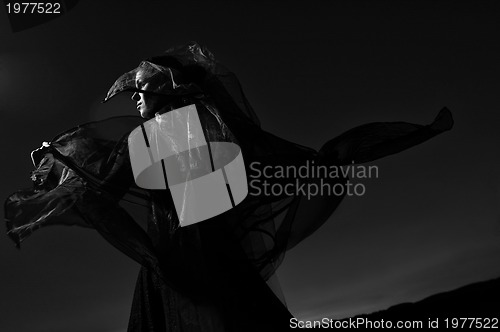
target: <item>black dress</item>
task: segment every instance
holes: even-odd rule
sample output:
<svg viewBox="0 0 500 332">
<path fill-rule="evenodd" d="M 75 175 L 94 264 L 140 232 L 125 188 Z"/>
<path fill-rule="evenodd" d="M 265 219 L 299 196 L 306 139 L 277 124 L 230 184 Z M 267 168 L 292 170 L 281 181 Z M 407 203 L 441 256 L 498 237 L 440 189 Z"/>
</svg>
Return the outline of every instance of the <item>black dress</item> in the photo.
<svg viewBox="0 0 500 332">
<path fill-rule="evenodd" d="M 130 132 L 146 120 L 139 117 L 125 116 L 84 124 L 58 135 L 36 160 L 37 167 L 32 173 L 33 187 L 13 193 L 5 202 L 5 216 L 8 234 L 18 245 L 36 229 L 53 224 L 74 225 L 94 228 L 110 243 L 142 266 L 136 286 L 129 324 L 129 331 L 286 331 L 292 315 L 265 282 L 273 275 L 283 258 L 284 253 L 318 229 L 332 214 L 345 195 L 319 195 L 307 198 L 299 193 L 274 195 L 249 195 L 234 208 L 213 218 L 181 228 L 168 190 L 146 190 L 136 186 L 132 174 L 127 139 Z M 451 128 L 453 123 L 450 111 L 443 109 L 432 123 L 426 126 L 400 122 L 366 124 L 352 129 L 329 141 L 318 151 L 286 141 L 263 130 L 239 88 L 239 83 L 225 74 L 204 76 L 204 93 L 190 100 L 195 102 L 208 142 L 226 141 L 238 143 L 243 154 L 247 176 L 251 175 L 249 164 L 257 162 L 261 165 L 301 166 L 308 162 L 327 166 L 369 162 L 421 143 Z M 178 59 L 199 59 L 202 53 L 194 46 L 182 52 Z M 143 229 L 135 219 L 139 212 L 147 212 L 147 230 Z M 347 176 L 326 179 L 330 185 L 347 183 Z M 271 179 L 283 185 L 296 179 Z M 226 88 L 228 77 L 236 89 L 231 92 Z M 222 70 L 211 65 L 210 71 L 220 74 Z M 305 184 L 319 179 L 300 179 Z"/>
</svg>

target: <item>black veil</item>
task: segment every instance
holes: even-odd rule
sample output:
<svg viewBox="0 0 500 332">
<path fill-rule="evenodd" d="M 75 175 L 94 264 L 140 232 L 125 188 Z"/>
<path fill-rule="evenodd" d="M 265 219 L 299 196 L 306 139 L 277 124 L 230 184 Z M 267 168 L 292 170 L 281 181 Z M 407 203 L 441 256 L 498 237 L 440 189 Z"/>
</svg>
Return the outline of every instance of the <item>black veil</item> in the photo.
<svg viewBox="0 0 500 332">
<path fill-rule="evenodd" d="M 150 209 L 150 201 L 155 194 L 139 187 L 133 182 L 127 140 L 130 132 L 146 120 L 133 116 L 124 116 L 83 124 L 57 135 L 36 159 L 36 168 L 32 173 L 33 187 L 15 192 L 5 201 L 5 216 L 8 234 L 18 247 L 36 229 L 51 225 L 75 225 L 94 228 L 108 241 L 131 258 L 154 271 L 168 283 L 176 283 L 164 274 L 170 268 L 158 252 L 158 239 L 141 228 L 130 209 Z M 136 84 L 138 74 L 145 80 L 154 80 L 161 74 L 163 84 L 148 93 L 156 93 L 189 101 L 197 105 L 208 140 L 235 142 L 241 147 L 249 182 L 252 175 L 251 163 L 263 166 L 299 166 L 313 163 L 317 165 L 336 166 L 366 163 L 404 150 L 427 140 L 451 128 L 453 124 L 451 114 L 445 107 L 430 125 L 421 125 L 402 122 L 369 123 L 352 129 L 326 142 L 319 151 L 287 141 L 261 129 L 259 120 L 246 98 L 236 76 L 216 61 L 210 51 L 195 42 L 170 49 L 163 54 L 144 61 L 135 69 L 119 77 L 107 94 L 105 101 L 124 91 L 142 91 Z M 283 259 L 285 253 L 317 230 L 333 213 L 345 195 L 320 195 L 309 197 L 299 194 L 283 195 L 248 195 L 240 204 L 218 217 L 236 238 L 243 251 L 263 280 L 270 280 Z M 348 177 L 340 177 L 324 179 L 330 186 L 347 184 Z M 297 179 L 267 179 L 281 185 L 296 183 Z M 305 185 L 319 183 L 319 178 L 297 180 Z M 171 211 L 164 210 L 167 217 L 176 219 Z M 169 232 L 177 231 L 174 226 Z M 147 226 L 158 227 L 153 223 Z"/>
</svg>

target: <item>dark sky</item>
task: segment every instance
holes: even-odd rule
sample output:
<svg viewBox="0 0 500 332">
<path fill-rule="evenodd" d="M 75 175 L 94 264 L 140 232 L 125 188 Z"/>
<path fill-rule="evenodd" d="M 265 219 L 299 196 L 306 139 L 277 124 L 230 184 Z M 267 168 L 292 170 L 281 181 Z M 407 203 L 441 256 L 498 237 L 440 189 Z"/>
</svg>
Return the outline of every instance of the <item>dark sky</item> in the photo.
<svg viewBox="0 0 500 332">
<path fill-rule="evenodd" d="M 2 164 L 1 198 L 18 189 L 31 186 L 29 152 L 62 131 L 81 123 L 120 114 L 136 114 L 134 102 L 121 97 L 104 105 L 100 103 L 111 84 L 122 73 L 136 67 L 141 60 L 180 43 L 195 40 L 209 47 L 219 60 L 236 73 L 265 130 L 292 141 L 315 148 L 353 126 L 376 121 L 401 121 L 428 124 L 443 106 L 447 106 L 454 114 L 455 129 L 412 149 L 378 161 L 379 178 L 365 181 L 367 192 L 363 197 L 347 198 L 322 228 L 288 253 L 278 273 L 290 311 L 298 318 L 342 317 L 383 309 L 396 303 L 419 300 L 431 294 L 500 276 L 500 148 L 499 113 L 500 97 L 500 11 L 495 2 L 483 1 L 309 1 L 299 2 L 219 1 L 81 1 L 72 11 L 48 23 L 12 34 L 4 9 L 0 10 L 0 112 Z M 40 230 L 24 242 L 20 252 L 6 236 L 0 237 L 0 322 L 2 331 L 31 332 L 124 332 L 127 323 L 138 266 L 104 241 L 95 231 L 73 227 L 54 227 Z"/>
</svg>

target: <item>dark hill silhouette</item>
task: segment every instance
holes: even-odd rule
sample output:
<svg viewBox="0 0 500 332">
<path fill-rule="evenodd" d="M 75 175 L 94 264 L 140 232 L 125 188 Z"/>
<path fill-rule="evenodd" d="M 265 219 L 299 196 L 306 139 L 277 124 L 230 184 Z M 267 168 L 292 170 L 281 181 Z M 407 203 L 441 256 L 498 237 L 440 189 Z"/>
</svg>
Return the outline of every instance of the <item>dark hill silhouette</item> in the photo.
<svg viewBox="0 0 500 332">
<path fill-rule="evenodd" d="M 425 319 L 434 317 L 451 318 L 469 317 L 474 318 L 496 318 L 500 317 L 500 278 L 472 284 L 447 292 L 436 294 L 415 303 L 404 303 L 393 306 L 386 310 L 380 311 L 373 313 L 356 316 L 355 318 L 362 317 L 372 320 L 389 319 L 394 320 L 404 318 L 418 318 Z"/>
</svg>

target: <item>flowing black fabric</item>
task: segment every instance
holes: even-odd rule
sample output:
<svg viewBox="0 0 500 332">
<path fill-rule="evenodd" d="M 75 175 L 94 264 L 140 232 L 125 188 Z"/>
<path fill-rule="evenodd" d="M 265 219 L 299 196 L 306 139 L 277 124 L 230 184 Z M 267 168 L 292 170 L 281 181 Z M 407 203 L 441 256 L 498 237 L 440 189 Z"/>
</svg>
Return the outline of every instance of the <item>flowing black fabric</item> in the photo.
<svg viewBox="0 0 500 332">
<path fill-rule="evenodd" d="M 33 187 L 13 193 L 4 203 L 8 234 L 18 245 L 36 229 L 53 224 L 93 227 L 111 244 L 142 265 L 135 292 L 128 331 L 279 331 L 285 329 L 292 316 L 266 284 L 280 264 L 286 251 L 299 243 L 319 228 L 333 213 L 345 195 L 317 195 L 309 198 L 299 193 L 291 195 L 249 195 L 236 207 L 216 217 L 185 227 L 180 227 L 171 197 L 167 190 L 145 190 L 136 186 L 132 174 L 127 140 L 129 132 L 146 120 L 134 116 L 113 118 L 81 125 L 56 136 L 36 159 L 37 167 L 32 173 Z M 318 151 L 279 138 L 261 129 L 258 119 L 247 101 L 235 76 L 216 62 L 208 51 L 195 43 L 186 47 L 172 49 L 163 57 L 149 59 L 151 76 L 168 73 L 172 83 L 157 91 L 181 96 L 196 105 L 208 142 L 228 141 L 237 143 L 241 148 L 249 181 L 252 181 L 252 163 L 264 166 L 299 166 L 309 163 L 327 166 L 369 162 L 421 143 L 451 128 L 453 123 L 450 111 L 443 109 L 432 123 L 428 126 L 399 122 L 366 124 L 352 129 L 329 141 Z M 132 81 L 132 74 L 128 73 L 116 81 L 106 99 L 122 91 L 136 91 Z M 267 180 L 283 185 L 299 182 L 304 184 L 317 183 L 320 179 L 271 178 Z M 132 217 L 138 211 L 147 211 L 147 232 Z M 330 185 L 345 184 L 348 178 L 341 177 L 324 179 Z"/>
</svg>

